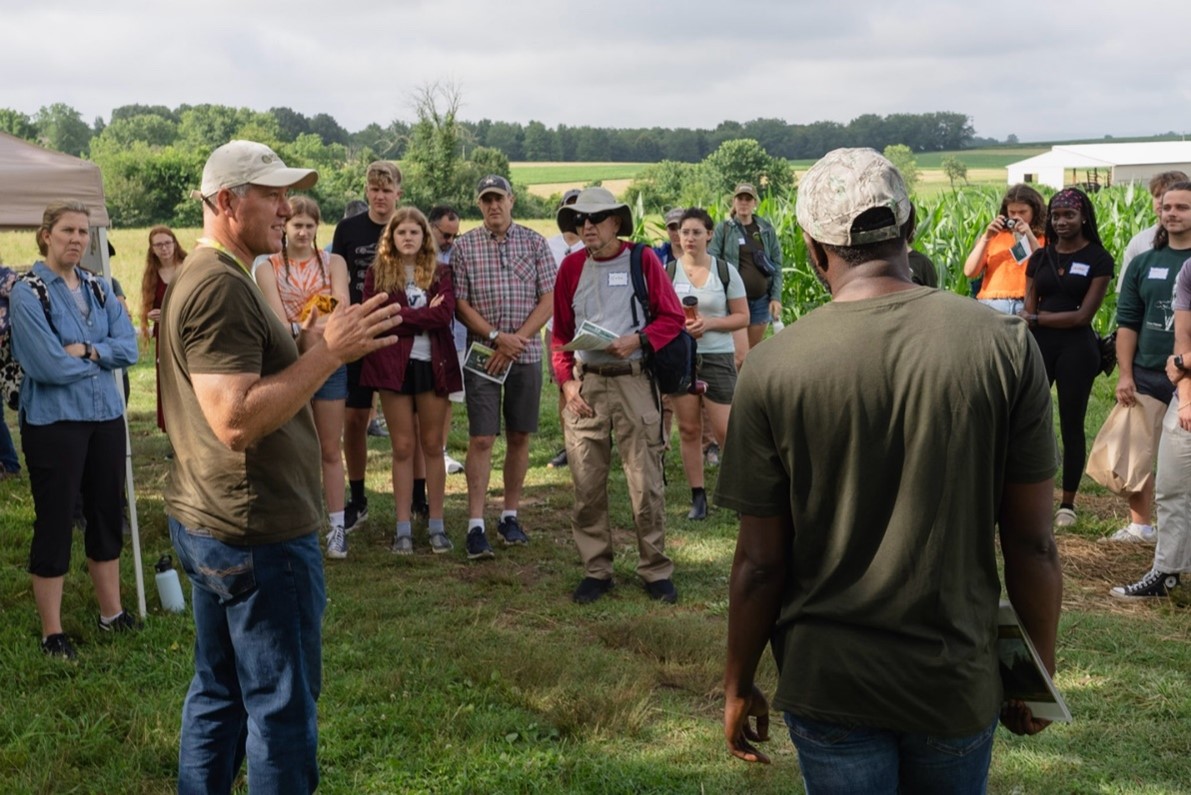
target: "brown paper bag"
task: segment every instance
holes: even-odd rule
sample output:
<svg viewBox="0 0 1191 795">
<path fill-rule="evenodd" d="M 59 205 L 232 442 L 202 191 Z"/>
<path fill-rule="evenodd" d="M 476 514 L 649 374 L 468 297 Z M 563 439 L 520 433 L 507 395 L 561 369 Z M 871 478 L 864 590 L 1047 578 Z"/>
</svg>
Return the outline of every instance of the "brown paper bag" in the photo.
<svg viewBox="0 0 1191 795">
<path fill-rule="evenodd" d="M 1137 394 L 1136 403 L 1129 407 L 1118 404 L 1113 407 L 1093 443 L 1086 468 L 1087 475 L 1110 491 L 1122 496 L 1142 490 L 1153 476 L 1153 467 L 1162 420 L 1166 407 L 1160 400 Z"/>
</svg>

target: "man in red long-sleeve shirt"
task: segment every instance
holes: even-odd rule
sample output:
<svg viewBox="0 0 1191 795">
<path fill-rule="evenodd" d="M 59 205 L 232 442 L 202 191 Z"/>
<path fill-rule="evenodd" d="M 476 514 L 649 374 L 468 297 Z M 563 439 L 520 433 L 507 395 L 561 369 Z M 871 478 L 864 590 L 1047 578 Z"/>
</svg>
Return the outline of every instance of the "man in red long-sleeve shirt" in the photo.
<svg viewBox="0 0 1191 795">
<path fill-rule="evenodd" d="M 672 580 L 673 564 L 664 552 L 664 500 L 660 403 L 644 364 L 645 349 L 656 350 L 673 340 L 683 327 L 684 318 L 679 301 L 657 256 L 647 247 L 642 252 L 642 268 L 649 296 L 648 319 L 636 304 L 630 272 L 632 245 L 619 239 L 632 233 L 633 224 L 630 209 L 602 187 L 586 188 L 574 204 L 559 208 L 559 228 L 581 236 L 586 249 L 568 255 L 562 262 L 555 287 L 552 363 L 565 400 L 563 419 L 567 456 L 575 488 L 574 537 L 584 564 L 584 578 L 572 596 L 580 605 L 600 599 L 612 586 L 613 550 L 608 510 L 607 482 L 611 459 L 611 437 L 615 435 L 629 489 L 639 550 L 637 570 L 651 598 L 673 604 L 679 596 Z M 585 321 L 616 336 L 598 349 L 564 351 Z"/>
</svg>

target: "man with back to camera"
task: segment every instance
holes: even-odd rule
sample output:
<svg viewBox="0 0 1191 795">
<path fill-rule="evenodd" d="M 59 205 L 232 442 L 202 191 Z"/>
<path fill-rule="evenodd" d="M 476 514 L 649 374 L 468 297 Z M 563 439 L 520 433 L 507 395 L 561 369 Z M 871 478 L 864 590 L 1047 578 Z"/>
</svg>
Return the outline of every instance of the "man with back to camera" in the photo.
<svg viewBox="0 0 1191 795">
<path fill-rule="evenodd" d="M 291 213 L 287 190 L 312 186 L 318 178 L 313 170 L 288 168 L 267 146 L 235 140 L 214 150 L 204 166 L 201 189 L 204 234 L 167 291 L 160 319 L 161 401 L 175 455 L 165 493 L 171 540 L 191 582 L 195 635 L 195 673 L 182 709 L 178 793 L 229 793 L 243 760 L 247 757 L 252 792 L 313 792 L 318 784 L 316 703 L 321 685 L 321 621 L 326 599 L 318 531 L 322 524 L 319 446 L 309 402 L 315 391 L 342 364 L 397 341 L 395 336 L 380 336 L 400 323 L 400 315 L 382 306 L 383 296 L 332 312 L 321 335 L 314 329 L 315 312 L 295 338 L 263 299 L 246 266 L 256 255 L 280 250 L 283 228 Z"/>
<path fill-rule="evenodd" d="M 613 435 L 621 457 L 631 504 L 638 549 L 637 573 L 651 599 L 674 604 L 679 596 L 672 579 L 673 563 L 665 554 L 665 507 L 660 410 L 657 392 L 644 363 L 646 350 L 659 350 L 678 336 L 686 320 L 667 273 L 651 248 L 642 247 L 641 268 L 649 299 L 648 318 L 636 301 L 630 270 L 633 245 L 623 240 L 633 233 L 632 211 L 601 186 L 584 189 L 575 204 L 559 208 L 558 226 L 580 232 L 586 249 L 566 257 L 557 280 L 552 344 L 554 375 L 564 395 L 563 424 L 574 490 L 573 536 L 583 562 L 584 576 L 572 595 L 573 602 L 586 605 L 603 597 L 612 587 L 614 551 L 608 504 L 608 483 Z M 616 335 L 616 339 L 602 350 L 563 351 L 586 320 Z"/>
<path fill-rule="evenodd" d="M 475 192 L 484 223 L 457 239 L 451 253 L 458 318 L 470 329 L 469 339 L 494 349 L 486 370 L 493 375 L 509 370 L 503 384 L 465 370 L 465 388 L 470 438 L 465 470 L 467 479 L 469 514 L 466 548 L 470 560 L 494 557 L 485 532 L 484 514 L 491 469 L 492 446 L 504 420 L 507 451 L 503 468 L 503 508 L 497 530 L 505 545 L 525 545 L 529 540 L 516 515 L 528 466 L 530 435 L 537 431 L 542 379 L 542 345 L 539 333 L 551 313 L 557 265 L 543 236 L 511 220 L 515 199 L 510 183 L 498 174 L 482 177 Z"/>
<path fill-rule="evenodd" d="M 1151 451 L 1158 452 L 1165 408 L 1174 395 L 1175 389 L 1166 373 L 1166 362 L 1174 348 L 1174 310 L 1172 306 L 1177 275 L 1184 261 L 1191 256 L 1191 182 L 1172 182 L 1159 199 L 1159 223 L 1149 249 L 1134 257 L 1122 278 L 1117 307 L 1117 330 L 1116 347 L 1119 371 L 1115 395 L 1118 403 L 1125 406 L 1141 405 L 1149 422 Z M 1128 494 L 1130 523 L 1106 537 L 1106 541 L 1133 543 L 1155 543 L 1156 535 L 1151 519 L 1154 506 L 1155 476 L 1150 476 L 1142 490 Z M 1139 395 L 1153 399 L 1139 402 Z"/>
<path fill-rule="evenodd" d="M 374 259 L 379 240 L 386 224 L 396 211 L 402 195 L 402 173 L 396 165 L 388 161 L 376 161 L 367 166 L 365 195 L 369 211 L 342 220 L 336 225 L 330 250 L 346 259 L 349 275 L 349 296 L 352 304 L 362 302 L 365 276 Z M 348 533 L 367 520 L 368 512 L 364 484 L 367 460 L 367 440 L 375 390 L 360 386 L 361 361 L 355 361 L 348 364 L 348 394 L 345 411 L 343 440 L 349 492 L 344 511 L 344 528 Z"/>
<path fill-rule="evenodd" d="M 754 683 L 755 668 L 769 641 L 780 673 L 775 705 L 784 711 L 808 792 L 979 792 L 985 787 L 997 717 L 1016 733 L 1036 733 L 1046 726 L 1018 701 L 1003 706 L 996 645 L 1000 588 L 995 550 L 998 528 L 1008 595 L 1047 668 L 1053 673 L 1062 583 L 1050 512 L 1056 456 L 1049 387 L 1040 354 L 1025 324 L 950 293 L 911 284 L 905 257 L 915 217 L 903 180 L 889 161 L 871 149 L 839 149 L 827 154 L 800 180 L 797 213 L 815 272 L 834 298 L 751 351 L 738 381 L 716 501 L 742 514 L 730 588 L 724 729 L 730 753 L 747 761 L 769 761 L 752 743 L 767 738 L 769 705 Z"/>
</svg>

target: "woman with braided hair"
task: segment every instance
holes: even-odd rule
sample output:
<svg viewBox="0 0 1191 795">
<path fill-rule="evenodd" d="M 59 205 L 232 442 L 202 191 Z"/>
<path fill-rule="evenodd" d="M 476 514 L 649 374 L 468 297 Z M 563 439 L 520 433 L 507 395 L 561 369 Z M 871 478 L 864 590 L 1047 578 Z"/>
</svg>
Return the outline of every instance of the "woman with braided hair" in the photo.
<svg viewBox="0 0 1191 795">
<path fill-rule="evenodd" d="M 1074 501 L 1086 460 L 1085 415 L 1093 383 L 1100 368 L 1099 344 L 1091 323 L 1102 302 L 1114 271 L 1114 260 L 1101 243 L 1092 206 L 1086 194 L 1075 188 L 1066 188 L 1055 195 L 1048 204 L 1044 246 L 1030 257 L 1026 271 L 1025 307 L 1019 314 L 1029 323 L 1042 354 L 1049 381 L 1057 385 L 1061 440 L 1063 449 L 1061 505 L 1055 516 L 1055 526 L 1064 527 L 1076 524 Z"/>
</svg>

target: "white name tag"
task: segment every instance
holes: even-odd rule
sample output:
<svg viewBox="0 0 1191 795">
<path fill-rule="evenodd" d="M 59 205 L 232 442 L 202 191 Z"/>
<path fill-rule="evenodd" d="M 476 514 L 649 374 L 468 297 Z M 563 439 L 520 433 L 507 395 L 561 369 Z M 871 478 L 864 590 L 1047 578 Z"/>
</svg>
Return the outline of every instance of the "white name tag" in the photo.
<svg viewBox="0 0 1191 795">
<path fill-rule="evenodd" d="M 1070 270 L 1071 275 L 1078 276 L 1087 276 L 1089 273 L 1090 265 L 1083 263 L 1072 263 Z"/>
<path fill-rule="evenodd" d="M 1150 279 L 1167 279 L 1169 268 L 1163 268 L 1151 267 L 1148 277 Z"/>
<path fill-rule="evenodd" d="M 677 283 L 673 285 L 677 294 L 681 295 L 685 295 L 690 294 L 692 290 L 692 286 L 688 283 Z"/>
<path fill-rule="evenodd" d="M 608 274 L 608 284 L 610 287 L 623 286 L 627 286 L 629 282 L 629 274 L 625 272 L 614 272 Z"/>
<path fill-rule="evenodd" d="M 740 237 L 738 240 L 738 245 L 740 246 L 744 246 L 746 245 L 746 241 L 744 237 Z"/>
</svg>

